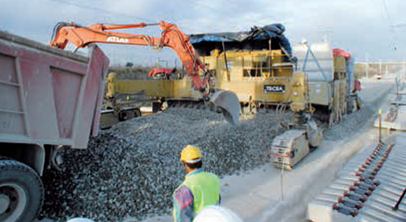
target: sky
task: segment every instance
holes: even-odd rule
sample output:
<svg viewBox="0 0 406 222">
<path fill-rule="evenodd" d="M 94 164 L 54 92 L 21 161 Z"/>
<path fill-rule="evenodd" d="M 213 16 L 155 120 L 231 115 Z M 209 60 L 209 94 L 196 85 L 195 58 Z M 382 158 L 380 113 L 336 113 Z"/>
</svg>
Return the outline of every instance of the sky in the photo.
<svg viewBox="0 0 406 222">
<path fill-rule="evenodd" d="M 152 23 L 162 20 L 174 23 L 186 34 L 193 34 L 210 32 L 247 31 L 253 26 L 262 26 L 274 23 L 283 23 L 286 28 L 285 34 L 293 45 L 305 39 L 309 42 L 328 41 L 335 47 L 339 47 L 349 51 L 353 54 L 357 61 L 406 61 L 406 0 L 249 0 L 109 0 L 0 0 L 2 6 L 0 10 L 1 30 L 25 37 L 45 44 L 49 42 L 51 37 L 53 28 L 58 21 L 73 22 L 86 26 L 98 23 L 106 23 L 121 24 L 145 22 Z M 147 47 L 134 46 L 110 45 L 102 44 L 102 48 L 109 57 L 112 64 L 124 64 L 128 62 L 145 65 L 154 65 L 158 60 L 167 61 L 173 65 L 176 55 L 171 49 L 153 50 Z M 159 27 L 148 27 L 143 29 L 131 29 L 122 31 L 159 37 L 160 32 Z M 165 67 L 165 62 L 159 64 Z"/>
</svg>

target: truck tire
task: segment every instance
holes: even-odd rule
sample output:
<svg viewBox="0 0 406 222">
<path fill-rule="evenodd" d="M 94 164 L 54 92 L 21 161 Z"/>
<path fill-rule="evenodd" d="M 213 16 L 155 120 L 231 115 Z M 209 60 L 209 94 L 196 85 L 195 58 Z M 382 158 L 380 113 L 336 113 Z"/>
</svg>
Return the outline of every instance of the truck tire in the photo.
<svg viewBox="0 0 406 222">
<path fill-rule="evenodd" d="M 42 205 L 44 197 L 44 188 L 40 176 L 30 167 L 20 162 L 13 160 L 0 160 L 0 221 L 9 222 L 7 221 L 29 222 L 33 221 L 36 217 Z"/>
</svg>

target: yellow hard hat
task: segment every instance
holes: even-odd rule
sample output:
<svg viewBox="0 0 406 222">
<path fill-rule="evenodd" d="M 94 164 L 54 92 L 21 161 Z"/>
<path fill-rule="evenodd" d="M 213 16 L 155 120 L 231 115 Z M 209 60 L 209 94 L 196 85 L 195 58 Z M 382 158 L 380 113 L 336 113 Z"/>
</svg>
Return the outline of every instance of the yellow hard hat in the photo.
<svg viewBox="0 0 406 222">
<path fill-rule="evenodd" d="M 191 145 L 186 145 L 188 146 L 184 147 L 181 153 L 181 155 L 180 160 L 188 163 L 192 163 L 197 162 L 201 160 L 202 155 L 199 148 Z"/>
</svg>

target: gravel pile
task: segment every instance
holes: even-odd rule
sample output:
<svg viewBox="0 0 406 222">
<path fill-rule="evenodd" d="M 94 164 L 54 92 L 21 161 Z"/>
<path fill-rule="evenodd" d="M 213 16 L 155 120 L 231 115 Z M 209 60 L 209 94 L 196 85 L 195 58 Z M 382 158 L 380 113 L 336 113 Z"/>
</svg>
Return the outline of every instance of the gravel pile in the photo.
<svg viewBox="0 0 406 222">
<path fill-rule="evenodd" d="M 366 106 L 355 112 L 350 115 L 348 115 L 344 116 L 342 121 L 334 125 L 329 129 L 325 131 L 323 139 L 335 141 L 344 139 L 349 137 L 359 130 L 363 125 L 367 123 L 367 121 L 377 112 L 370 106 Z"/>
<path fill-rule="evenodd" d="M 99 221 L 121 221 L 128 217 L 141 219 L 151 215 L 156 215 L 169 213 L 172 206 L 172 192 L 181 182 L 185 174 L 178 159 L 180 150 L 187 144 L 193 144 L 200 147 L 204 156 L 204 165 L 207 170 L 222 176 L 240 173 L 257 167 L 269 162 L 269 156 L 262 155 L 269 151 L 274 136 L 280 134 L 284 129 L 279 126 L 278 121 L 274 112 L 249 116 L 241 116 L 239 125 L 233 126 L 225 123 L 221 115 L 207 110 L 200 110 L 184 108 L 172 108 L 162 113 L 150 116 L 145 116 L 121 123 L 109 130 L 101 132 L 97 137 L 90 140 L 88 150 L 75 150 L 65 149 L 60 152 L 63 158 L 62 171 L 47 170 L 43 178 L 46 192 L 45 201 L 42 211 L 41 216 L 53 219 L 57 221 L 64 221 L 73 217 L 87 217 Z M 365 107 L 351 115 L 346 116 L 343 121 L 324 131 L 324 139 L 331 140 L 340 140 L 346 138 L 359 129 L 374 113 L 370 107 Z M 286 123 L 293 115 L 287 111 L 282 117 L 282 121 Z"/>
<path fill-rule="evenodd" d="M 162 113 L 150 116 L 145 116 L 121 123 L 109 130 L 101 132 L 99 136 L 90 140 L 88 150 L 61 150 L 64 161 L 61 167 L 63 171 L 48 170 L 43 177 L 46 191 L 45 201 L 41 215 L 48 218 L 63 221 L 69 218 L 81 216 L 91 218 L 97 221 L 120 221 L 128 217 L 133 217 L 141 219 L 149 215 L 169 213 L 172 206 L 172 192 L 181 182 L 185 174 L 178 159 L 180 150 L 187 144 L 193 144 L 200 147 L 204 156 L 203 162 L 206 169 L 221 176 L 239 173 L 262 165 L 269 162 L 269 157 L 262 155 L 269 151 L 273 136 L 282 133 L 274 113 L 260 114 L 252 116 L 241 116 L 239 125 L 233 126 L 225 123 L 220 115 L 209 111 L 184 108 L 172 108 Z M 286 121 L 290 119 L 292 113 L 286 112 L 282 119 Z"/>
</svg>

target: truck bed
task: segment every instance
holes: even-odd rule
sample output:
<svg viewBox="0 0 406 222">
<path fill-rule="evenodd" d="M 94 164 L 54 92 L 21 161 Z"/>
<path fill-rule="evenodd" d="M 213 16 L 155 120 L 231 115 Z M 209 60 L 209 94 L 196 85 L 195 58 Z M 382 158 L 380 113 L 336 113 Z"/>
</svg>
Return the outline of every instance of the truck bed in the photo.
<svg viewBox="0 0 406 222">
<path fill-rule="evenodd" d="M 98 123 L 100 117 L 101 103 L 104 91 L 104 79 L 108 69 L 108 59 L 97 45 L 89 46 L 89 58 L 66 51 L 61 50 L 24 38 L 6 32 L 0 31 L 0 143 L 21 143 L 45 145 L 62 145 L 85 149 L 90 135 L 97 135 Z"/>
</svg>

